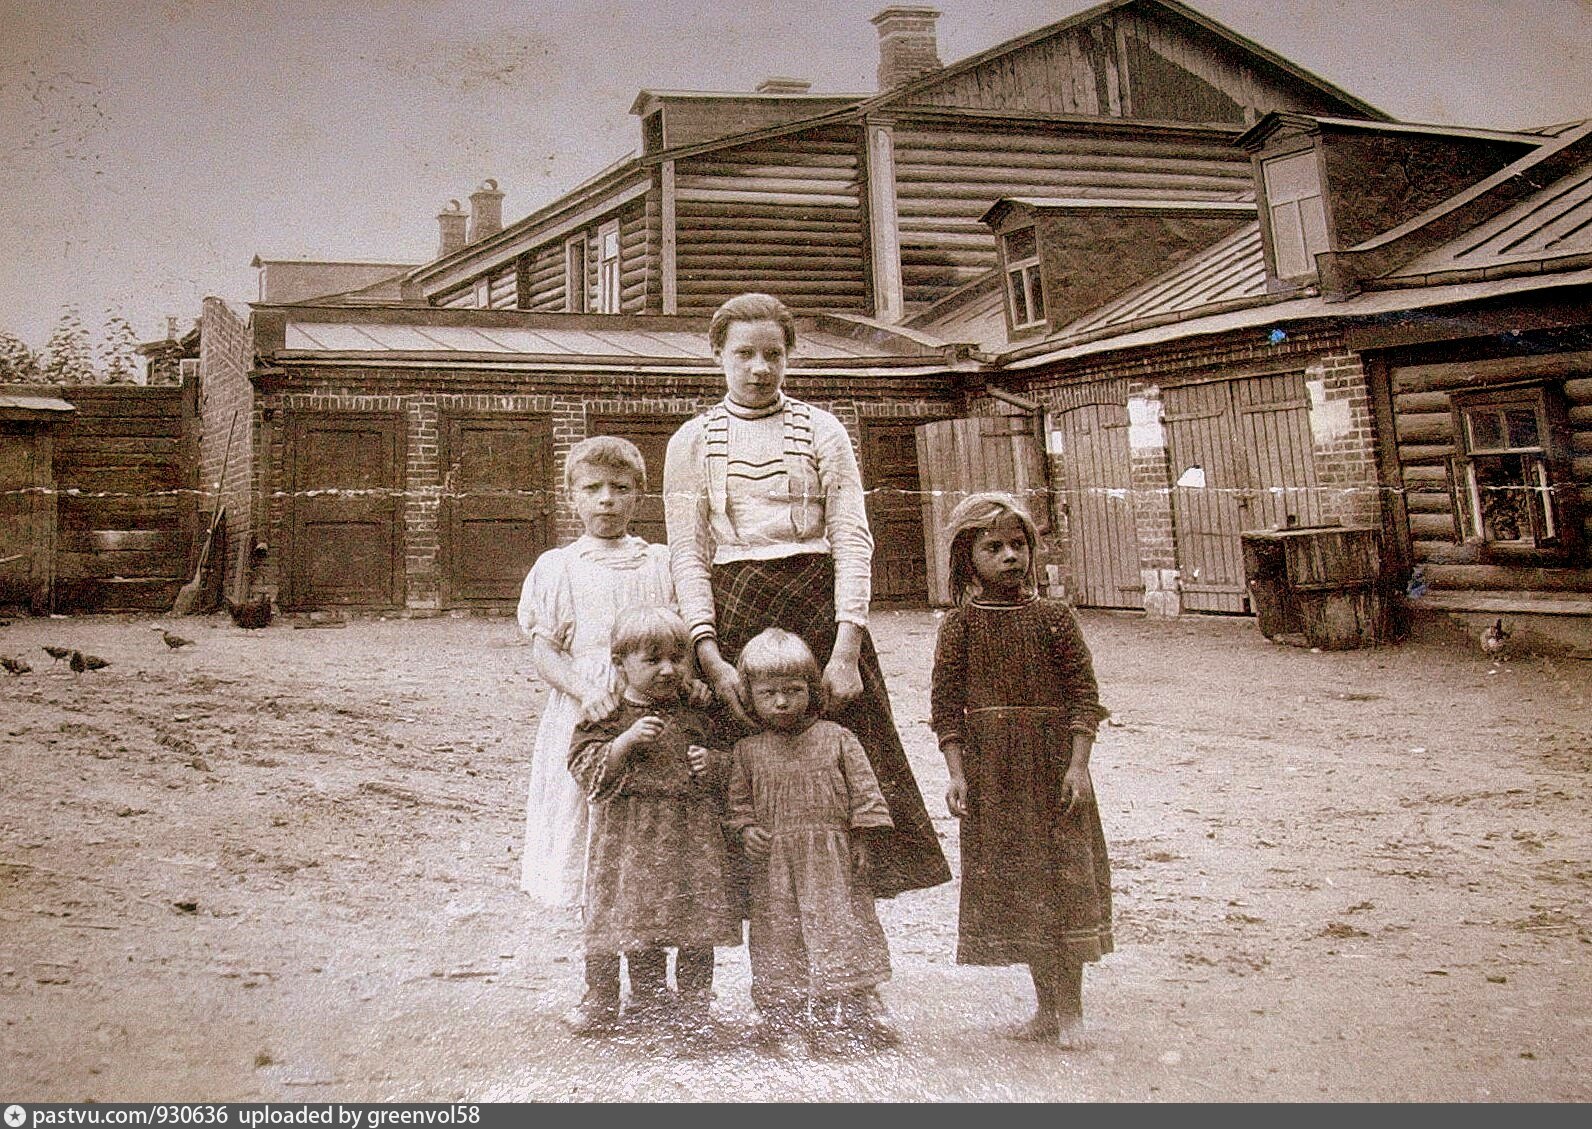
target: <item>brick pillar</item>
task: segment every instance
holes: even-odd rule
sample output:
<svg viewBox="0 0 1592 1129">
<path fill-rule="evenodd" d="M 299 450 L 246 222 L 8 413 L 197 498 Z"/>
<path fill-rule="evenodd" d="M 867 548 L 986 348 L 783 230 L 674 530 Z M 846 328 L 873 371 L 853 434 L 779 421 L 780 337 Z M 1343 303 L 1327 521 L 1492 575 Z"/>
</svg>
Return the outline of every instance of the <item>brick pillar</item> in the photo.
<svg viewBox="0 0 1592 1129">
<path fill-rule="evenodd" d="M 1162 417 L 1160 389 L 1154 386 L 1133 386 L 1128 397 L 1132 499 L 1146 614 L 1157 617 L 1175 617 L 1181 613 L 1180 575 L 1176 563 L 1175 535 L 1171 497 L 1173 475 Z"/>
<path fill-rule="evenodd" d="M 408 445 L 403 506 L 406 606 L 411 609 L 435 610 L 441 607 L 439 514 L 440 496 L 440 467 L 438 437 L 439 411 L 435 395 L 416 395 L 408 401 Z"/>
<path fill-rule="evenodd" d="M 1306 387 L 1310 400 L 1310 420 L 1315 464 L 1325 518 L 1341 520 L 1346 525 L 1379 525 L 1382 519 L 1371 403 L 1365 373 L 1358 353 L 1327 354 L 1311 362 L 1306 369 Z"/>
</svg>

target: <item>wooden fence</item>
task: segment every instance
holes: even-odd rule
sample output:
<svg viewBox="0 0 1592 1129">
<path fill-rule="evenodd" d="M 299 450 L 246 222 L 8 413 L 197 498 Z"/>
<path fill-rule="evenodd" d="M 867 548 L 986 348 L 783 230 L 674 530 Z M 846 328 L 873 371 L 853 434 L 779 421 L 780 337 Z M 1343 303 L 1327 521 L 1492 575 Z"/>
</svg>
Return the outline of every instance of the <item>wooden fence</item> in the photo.
<svg viewBox="0 0 1592 1129">
<path fill-rule="evenodd" d="M 55 605 L 57 611 L 167 610 L 189 574 L 198 518 L 196 389 L 191 381 L 182 387 L 106 386 L 59 388 L 58 393 L 77 408 L 74 418 L 57 430 L 54 447 L 54 477 L 59 491 Z"/>
</svg>

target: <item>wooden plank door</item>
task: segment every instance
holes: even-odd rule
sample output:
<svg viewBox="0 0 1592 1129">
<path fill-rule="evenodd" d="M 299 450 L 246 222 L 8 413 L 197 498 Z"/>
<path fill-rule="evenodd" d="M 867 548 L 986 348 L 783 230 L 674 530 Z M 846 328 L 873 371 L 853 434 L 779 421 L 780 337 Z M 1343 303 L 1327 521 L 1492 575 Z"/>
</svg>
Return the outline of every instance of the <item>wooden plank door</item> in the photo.
<svg viewBox="0 0 1592 1129">
<path fill-rule="evenodd" d="M 1052 417 L 1061 438 L 1061 453 L 1068 485 L 1065 494 L 1070 519 L 1068 532 L 1074 601 L 1080 605 L 1104 607 L 1143 607 L 1143 595 L 1131 490 L 1131 458 L 1128 440 L 1128 414 L 1124 403 L 1086 404 Z"/>
<path fill-rule="evenodd" d="M 870 527 L 875 541 L 872 571 L 873 599 L 885 604 L 922 604 L 929 598 L 916 432 L 917 422 L 910 420 L 865 420 L 862 435 L 862 472 Z"/>
<path fill-rule="evenodd" d="M 0 423 L 0 607 L 25 606 L 38 615 L 49 611 L 56 547 L 56 508 L 53 484 L 51 432 L 45 427 L 16 423 Z"/>
<path fill-rule="evenodd" d="M 1244 570 L 1239 532 L 1248 527 L 1247 508 L 1254 489 L 1239 443 L 1229 381 L 1167 388 L 1163 393 L 1164 416 L 1174 481 L 1172 496 L 1177 563 L 1180 568 L 1184 607 L 1189 610 L 1240 612 L 1246 611 Z"/>
<path fill-rule="evenodd" d="M 948 420 L 917 426 L 916 433 L 920 477 L 924 492 L 922 506 L 927 574 L 931 601 L 943 605 L 951 603 L 948 569 L 949 538 L 946 532 L 946 519 L 956 504 L 972 493 L 999 490 L 1014 494 L 1029 510 L 1042 532 L 1049 532 L 1049 488 L 1045 461 L 1030 423 L 1025 417 L 995 416 Z"/>
<path fill-rule="evenodd" d="M 1315 524 L 1322 516 L 1302 373 L 1287 373 L 1165 389 L 1165 420 L 1174 476 L 1173 503 L 1177 561 L 1182 574 L 1183 606 L 1191 610 L 1243 612 L 1249 611 L 1240 534 L 1246 530 L 1285 527 L 1291 514 L 1298 524 Z"/>
<path fill-rule="evenodd" d="M 1317 480 L 1309 418 L 1309 401 L 1302 374 L 1295 371 L 1235 381 L 1233 389 L 1245 454 L 1249 460 L 1255 493 L 1248 506 L 1246 529 L 1281 528 L 1319 524 L 1323 517 L 1321 494 Z"/>
<path fill-rule="evenodd" d="M 592 416 L 588 422 L 588 434 L 618 436 L 629 440 L 636 445 L 642 454 L 647 476 L 647 488 L 631 526 L 632 533 L 652 543 L 667 543 L 662 492 L 666 449 L 669 438 L 691 417 L 687 415 L 630 414 Z"/>
<path fill-rule="evenodd" d="M 443 492 L 440 514 L 442 579 L 445 603 L 455 606 L 517 601 L 523 581 L 536 557 L 553 543 L 552 429 L 547 416 L 502 412 L 484 413 L 443 413 L 439 429 Z"/>
<path fill-rule="evenodd" d="M 286 429 L 287 531 L 286 571 L 283 606 L 290 611 L 330 606 L 391 607 L 403 604 L 403 550 L 401 493 L 404 480 L 404 419 L 399 413 L 351 412 L 296 412 L 289 416 Z"/>
</svg>

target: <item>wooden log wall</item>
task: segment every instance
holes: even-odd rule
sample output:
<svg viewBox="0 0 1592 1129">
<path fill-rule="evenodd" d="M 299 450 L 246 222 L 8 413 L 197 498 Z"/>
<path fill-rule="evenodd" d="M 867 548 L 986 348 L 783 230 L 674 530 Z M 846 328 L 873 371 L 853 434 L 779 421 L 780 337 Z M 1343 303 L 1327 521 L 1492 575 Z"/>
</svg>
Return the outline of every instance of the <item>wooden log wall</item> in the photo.
<svg viewBox="0 0 1592 1129">
<path fill-rule="evenodd" d="M 1592 371 L 1592 355 L 1577 354 L 1585 359 L 1578 364 L 1574 357 L 1509 358 L 1461 364 L 1448 363 L 1400 366 L 1392 370 L 1394 421 L 1399 466 L 1405 494 L 1412 550 L 1417 563 L 1462 564 L 1449 475 L 1449 459 L 1458 452 L 1450 392 L 1457 390 L 1474 391 L 1531 377 L 1568 369 L 1567 378 L 1557 382 L 1568 406 L 1572 476 L 1585 544 L 1592 544 L 1592 378 L 1579 374 Z M 1459 587 L 1549 587 L 1534 568 L 1475 566 L 1458 571 L 1444 570 L 1444 583 Z M 1592 588 L 1591 573 L 1585 585 Z"/>
<path fill-rule="evenodd" d="M 565 312 L 565 256 L 563 239 L 537 248 L 524 257 L 523 276 L 527 282 L 523 305 L 527 309 L 540 312 Z"/>
<path fill-rule="evenodd" d="M 1188 145 L 1174 154 L 1163 144 L 1058 134 L 1041 129 L 1001 132 L 898 123 L 894 132 L 904 298 L 908 303 L 929 303 L 993 268 L 997 262 L 995 238 L 979 219 L 997 199 L 1008 196 L 1161 199 L 1167 198 L 1252 199 L 1252 176 L 1249 163 L 1228 145 Z"/>
<path fill-rule="evenodd" d="M 676 168 L 677 280 L 679 314 L 710 314 L 722 301 L 748 290 L 770 291 L 796 310 L 861 310 L 866 308 L 865 241 L 860 178 L 861 141 L 857 130 L 827 128 L 679 160 Z"/>
<path fill-rule="evenodd" d="M 180 586 L 189 579 L 197 519 L 196 485 L 197 439 L 193 384 L 178 388 L 125 386 L 65 388 L 61 394 L 78 408 L 75 417 L 56 431 L 54 470 L 59 495 L 55 606 L 60 611 L 168 610 Z"/>
</svg>

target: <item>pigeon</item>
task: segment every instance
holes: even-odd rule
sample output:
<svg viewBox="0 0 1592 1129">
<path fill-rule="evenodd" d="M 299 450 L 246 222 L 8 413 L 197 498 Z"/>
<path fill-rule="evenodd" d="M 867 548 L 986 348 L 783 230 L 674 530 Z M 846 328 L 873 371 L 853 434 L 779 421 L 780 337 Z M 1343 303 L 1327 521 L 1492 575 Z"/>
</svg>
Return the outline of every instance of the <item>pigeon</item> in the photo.
<svg viewBox="0 0 1592 1129">
<path fill-rule="evenodd" d="M 1480 639 L 1481 650 L 1488 655 L 1498 655 L 1504 651 L 1511 632 L 1504 628 L 1500 617 L 1484 631 Z"/>
<path fill-rule="evenodd" d="M 99 670 L 111 665 L 107 660 L 93 655 L 74 650 L 71 654 L 70 666 L 74 673 L 80 674 L 87 670 Z"/>
<path fill-rule="evenodd" d="M 63 647 L 51 645 L 43 645 L 42 649 L 52 658 L 52 665 L 60 660 L 69 658 L 72 653 L 72 649 Z"/>
<path fill-rule="evenodd" d="M 195 645 L 193 640 L 179 636 L 165 629 L 157 627 L 153 629 L 160 631 L 165 645 L 172 650 L 178 650 L 184 646 Z"/>
<path fill-rule="evenodd" d="M 29 672 L 33 669 L 28 663 L 21 659 L 7 656 L 0 657 L 0 666 L 12 675 L 16 677 Z"/>
</svg>

